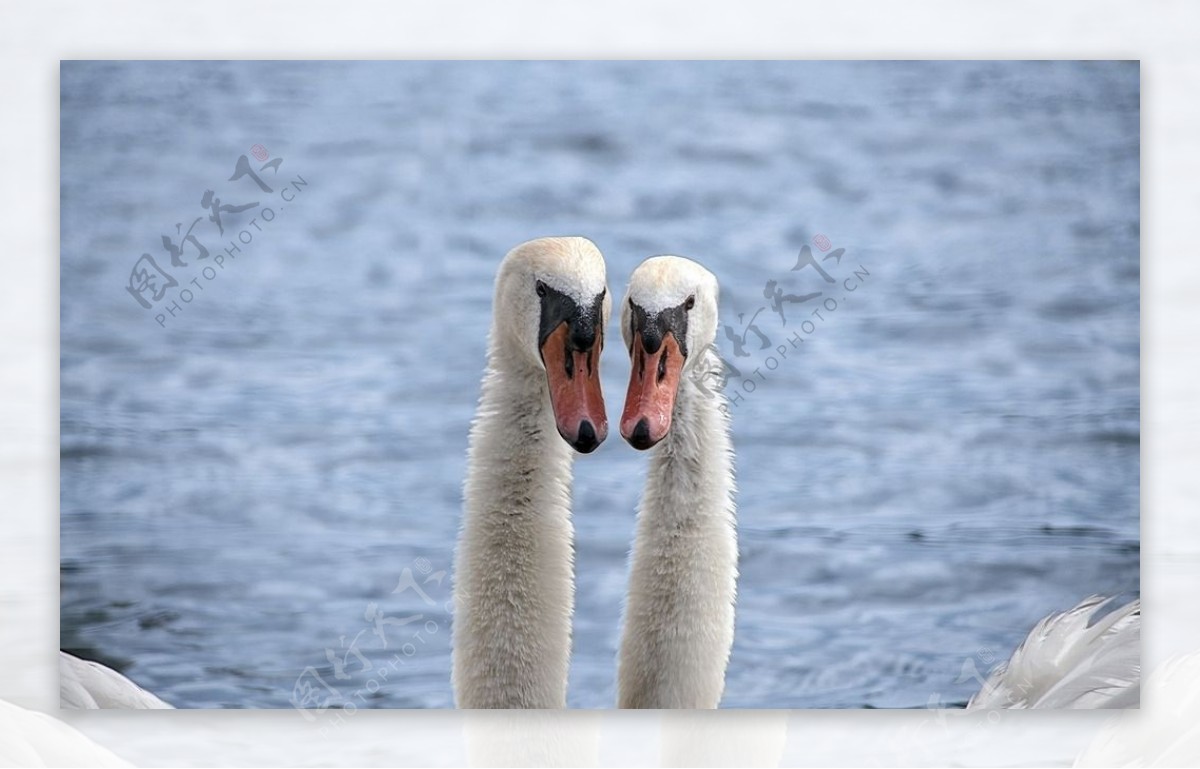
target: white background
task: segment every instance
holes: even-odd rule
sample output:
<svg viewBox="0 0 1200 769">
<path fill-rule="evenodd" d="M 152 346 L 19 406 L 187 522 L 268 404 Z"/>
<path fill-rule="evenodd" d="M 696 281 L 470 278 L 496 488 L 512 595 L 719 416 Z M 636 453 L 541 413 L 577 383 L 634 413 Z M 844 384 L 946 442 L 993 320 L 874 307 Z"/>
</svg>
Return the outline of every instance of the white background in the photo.
<svg viewBox="0 0 1200 769">
<path fill-rule="evenodd" d="M 1200 4 L 1185 2 L 828 2 L 797 4 L 752 1 L 705 8 L 696 3 L 620 3 L 394 4 L 343 1 L 327 5 L 204 0 L 190 3 L 4 3 L 0 29 L 0 210 L 4 222 L 0 282 L 0 619 L 0 699 L 49 713 L 57 710 L 58 580 L 58 60 L 66 58 L 1121 58 L 1142 60 L 1142 305 L 1143 377 L 1142 467 L 1144 662 L 1148 672 L 1173 655 L 1200 650 L 1200 524 L 1193 503 L 1200 488 L 1200 263 L 1197 252 L 1200 180 Z M 1069 763 L 1092 742 L 1109 717 L 1098 713 L 1008 713 L 993 718 L 926 712 L 734 712 L 710 714 L 600 713 L 465 716 L 454 712 L 360 711 L 334 732 L 320 733 L 294 712 L 119 712 L 63 714 L 71 725 L 134 764 L 365 764 L 564 763 L 617 766 L 726 760 L 759 765 Z M 1142 712 L 1125 716 L 1124 729 L 1144 735 L 1180 716 L 1166 696 L 1150 691 Z M 5 746 L 33 736 L 0 717 L 0 764 Z M 1122 748 L 1150 759 L 1156 744 L 1149 739 Z"/>
</svg>

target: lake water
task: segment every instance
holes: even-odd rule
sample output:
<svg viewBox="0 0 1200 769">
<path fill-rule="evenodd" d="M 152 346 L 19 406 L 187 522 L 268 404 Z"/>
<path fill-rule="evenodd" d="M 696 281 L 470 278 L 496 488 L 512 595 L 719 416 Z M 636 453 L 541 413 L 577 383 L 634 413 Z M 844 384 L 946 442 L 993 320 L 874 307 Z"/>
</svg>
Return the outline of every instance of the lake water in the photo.
<svg viewBox="0 0 1200 769">
<path fill-rule="evenodd" d="M 746 341 L 742 358 L 722 333 L 719 349 L 746 377 L 733 379 L 741 573 L 725 707 L 909 707 L 963 703 L 1039 618 L 1092 594 L 1139 591 L 1139 69 L 1134 63 L 66 63 L 62 64 L 61 645 L 113 665 L 179 707 L 290 707 L 294 692 L 317 692 L 320 706 L 451 707 L 448 599 L 468 434 L 482 372 L 494 269 L 510 246 L 541 234 L 586 234 L 605 252 L 614 297 L 646 255 L 675 252 L 704 262 L 722 281 L 722 321 Z M 626 564 L 646 459 L 615 436 L 575 465 L 577 603 L 569 704 L 611 708 Z M 619 412 L 629 365 L 613 343 L 602 364 L 610 418 Z M 126 290 L 141 253 L 153 257 L 163 298 Z M 773 309 L 763 293 L 772 279 L 785 294 L 823 296 Z M 223 236 L 200 202 L 209 189 L 221 199 Z M 805 244 L 835 282 L 796 264 Z M 241 155 L 262 183 L 234 174 Z M 161 238 L 184 246 L 175 267 Z"/>
</svg>

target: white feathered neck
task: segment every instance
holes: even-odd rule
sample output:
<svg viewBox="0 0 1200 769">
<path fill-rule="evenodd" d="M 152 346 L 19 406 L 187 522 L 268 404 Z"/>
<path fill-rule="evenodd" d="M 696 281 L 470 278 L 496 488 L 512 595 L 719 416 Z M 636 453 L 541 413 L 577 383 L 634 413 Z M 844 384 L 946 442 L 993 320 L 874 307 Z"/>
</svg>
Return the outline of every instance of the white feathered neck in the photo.
<svg viewBox="0 0 1200 769">
<path fill-rule="evenodd" d="M 469 467 L 464 494 L 464 516 L 455 565 L 455 614 L 453 628 L 453 682 L 458 708 L 565 708 L 573 603 L 573 530 L 570 519 L 572 451 L 556 433 L 543 373 L 502 353 L 493 340 L 477 416 L 470 433 Z"/>
<path fill-rule="evenodd" d="M 712 362 L 703 357 L 693 363 L 695 373 L 683 376 L 668 435 L 652 452 L 644 494 L 638 514 L 618 673 L 618 706 L 624 708 L 716 708 L 723 694 L 725 673 L 733 638 L 737 569 L 733 461 L 727 409 L 723 395 L 698 388 L 693 378 L 700 378 Z"/>
</svg>

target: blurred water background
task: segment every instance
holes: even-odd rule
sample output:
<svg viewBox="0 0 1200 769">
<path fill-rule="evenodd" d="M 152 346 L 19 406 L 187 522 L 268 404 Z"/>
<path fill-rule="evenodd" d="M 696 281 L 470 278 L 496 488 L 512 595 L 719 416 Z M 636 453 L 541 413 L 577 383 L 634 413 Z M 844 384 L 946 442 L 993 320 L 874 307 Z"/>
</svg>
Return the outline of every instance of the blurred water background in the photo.
<svg viewBox="0 0 1200 769">
<path fill-rule="evenodd" d="M 449 707 L 450 577 L 468 429 L 479 389 L 496 264 L 511 245 L 544 234 L 586 234 L 605 252 L 613 295 L 644 256 L 674 252 L 700 260 L 721 278 L 723 321 L 746 340 L 742 358 L 723 334 L 718 347 L 746 378 L 732 378 L 742 574 L 725 707 L 916 707 L 961 704 L 1041 616 L 1093 594 L 1139 591 L 1139 74 L 1136 62 L 942 63 L 63 63 L 61 71 L 61 640 L 64 648 L 114 666 L 179 707 L 290 707 L 297 692 L 319 707 Z M 646 458 L 614 436 L 575 466 L 577 603 L 569 704 L 610 708 L 628 551 Z M 143 252 L 177 282 L 145 310 L 126 287 Z M 610 415 L 618 414 L 628 369 L 619 343 L 605 350 L 604 381 Z M 206 190 L 246 212 L 222 212 L 223 236 L 200 204 Z M 772 279 L 785 294 L 823 296 L 775 310 L 763 292 Z M 805 244 L 826 269 L 832 284 L 810 267 L 792 271 Z M 769 353 L 797 332 L 804 341 L 770 369 Z M 175 267 L 161 237 L 177 244 L 199 216 Z M 234 174 L 240 155 L 263 182 Z"/>
</svg>

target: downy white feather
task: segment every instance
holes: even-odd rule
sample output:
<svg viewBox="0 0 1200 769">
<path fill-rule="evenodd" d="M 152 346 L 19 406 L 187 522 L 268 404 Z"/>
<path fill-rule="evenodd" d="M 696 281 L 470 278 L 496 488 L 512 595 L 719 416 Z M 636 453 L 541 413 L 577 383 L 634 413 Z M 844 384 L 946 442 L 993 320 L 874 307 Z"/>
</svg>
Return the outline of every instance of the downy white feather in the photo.
<svg viewBox="0 0 1200 769">
<path fill-rule="evenodd" d="M 646 260 L 633 274 L 622 308 L 622 326 L 628 348 L 632 343 L 630 300 L 650 312 L 681 305 L 691 296 L 695 301 L 688 315 L 686 347 L 687 353 L 667 435 L 651 452 L 648 475 L 638 514 L 618 667 L 618 705 L 622 708 L 717 708 L 723 693 L 726 669 L 733 640 L 737 570 L 734 468 L 727 402 L 717 384 L 723 363 L 709 349 L 717 329 L 718 284 L 714 275 L 693 261 L 666 255 Z"/>
<path fill-rule="evenodd" d="M 605 268 L 600 251 L 585 238 L 544 238 L 517 246 L 506 257 L 498 272 L 487 363 L 477 415 L 471 429 L 463 518 L 455 560 L 452 681 L 458 708 L 565 708 L 574 593 L 571 494 L 573 451 L 557 433 L 544 368 L 538 353 L 539 310 L 534 286 L 538 279 L 583 302 L 605 291 Z M 601 318 L 607 320 L 610 301 L 606 297 Z"/>
</svg>

